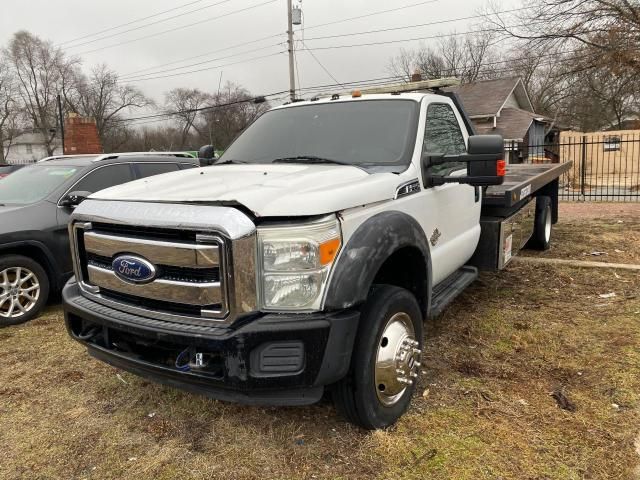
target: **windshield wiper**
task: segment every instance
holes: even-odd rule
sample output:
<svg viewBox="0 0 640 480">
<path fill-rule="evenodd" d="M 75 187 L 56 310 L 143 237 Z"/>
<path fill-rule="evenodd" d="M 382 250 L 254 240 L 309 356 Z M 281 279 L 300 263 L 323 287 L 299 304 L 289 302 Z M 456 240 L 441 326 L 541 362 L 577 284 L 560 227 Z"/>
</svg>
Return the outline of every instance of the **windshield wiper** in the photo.
<svg viewBox="0 0 640 480">
<path fill-rule="evenodd" d="M 299 155 L 301 156 L 286 157 L 278 158 L 273 160 L 272 163 L 296 163 L 319 164 L 335 164 L 353 166 L 352 164 L 345 162 L 329 158 L 322 157 L 310 155 Z"/>
</svg>

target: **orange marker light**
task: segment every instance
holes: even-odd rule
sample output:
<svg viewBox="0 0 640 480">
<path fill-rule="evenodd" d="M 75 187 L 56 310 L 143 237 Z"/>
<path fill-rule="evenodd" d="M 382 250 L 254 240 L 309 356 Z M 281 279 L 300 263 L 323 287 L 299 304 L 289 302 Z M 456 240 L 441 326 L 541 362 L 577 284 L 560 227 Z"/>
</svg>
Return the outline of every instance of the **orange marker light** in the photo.
<svg viewBox="0 0 640 480">
<path fill-rule="evenodd" d="M 359 90 L 354 90 L 352 93 L 352 98 L 360 98 L 362 95 L 361 91 Z"/>
<path fill-rule="evenodd" d="M 505 176 L 506 172 L 506 164 L 505 160 L 498 160 L 496 163 L 496 175 L 499 176 Z"/>
<path fill-rule="evenodd" d="M 341 245 L 340 239 L 336 238 L 323 243 L 319 245 L 320 258 L 320 262 L 322 265 L 326 265 L 332 262 L 336 257 Z"/>
</svg>

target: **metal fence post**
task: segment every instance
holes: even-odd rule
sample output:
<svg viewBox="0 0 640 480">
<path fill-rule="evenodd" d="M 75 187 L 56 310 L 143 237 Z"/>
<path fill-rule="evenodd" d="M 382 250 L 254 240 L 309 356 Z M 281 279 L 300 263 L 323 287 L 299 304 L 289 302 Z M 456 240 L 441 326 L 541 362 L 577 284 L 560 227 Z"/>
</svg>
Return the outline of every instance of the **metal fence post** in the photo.
<svg viewBox="0 0 640 480">
<path fill-rule="evenodd" d="M 586 172 L 586 136 L 583 135 L 581 144 L 582 146 L 580 171 L 581 183 L 581 193 L 583 201 L 585 200 L 585 194 Z"/>
</svg>

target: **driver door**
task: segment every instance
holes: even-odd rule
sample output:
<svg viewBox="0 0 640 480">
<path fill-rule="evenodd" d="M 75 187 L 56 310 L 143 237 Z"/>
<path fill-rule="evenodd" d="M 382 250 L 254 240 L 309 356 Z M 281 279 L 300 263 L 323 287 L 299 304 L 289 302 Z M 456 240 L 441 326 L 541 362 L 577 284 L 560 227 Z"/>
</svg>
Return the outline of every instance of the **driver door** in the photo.
<svg viewBox="0 0 640 480">
<path fill-rule="evenodd" d="M 481 202 L 473 186 L 452 183 L 430 187 L 431 199 L 438 212 L 433 212 L 437 220 L 437 225 L 433 232 L 426 232 L 432 249 L 432 262 L 434 266 L 433 279 L 434 285 L 440 282 L 467 262 L 475 250 L 480 234 L 479 218 Z M 423 147 L 423 155 L 455 155 L 466 153 L 468 134 L 460 116 L 449 102 L 433 102 L 427 105 Z M 439 175 L 465 175 L 467 166 L 465 162 L 451 162 L 441 165 L 428 166 L 430 172 Z"/>
</svg>

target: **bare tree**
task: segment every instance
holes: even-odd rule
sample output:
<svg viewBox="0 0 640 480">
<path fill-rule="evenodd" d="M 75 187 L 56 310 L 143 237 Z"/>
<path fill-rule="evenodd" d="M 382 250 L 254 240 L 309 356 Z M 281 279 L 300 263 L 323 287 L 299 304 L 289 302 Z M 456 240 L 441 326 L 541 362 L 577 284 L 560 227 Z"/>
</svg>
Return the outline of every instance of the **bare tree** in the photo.
<svg viewBox="0 0 640 480">
<path fill-rule="evenodd" d="M 73 70 L 73 66 L 79 62 L 75 59 L 67 58 L 61 50 L 53 46 L 51 42 L 45 41 L 27 31 L 21 31 L 16 33 L 10 41 L 5 53 L 16 79 L 18 87 L 18 94 L 25 112 L 33 125 L 34 129 L 42 133 L 48 154 L 52 155 L 54 150 L 53 141 L 56 136 L 58 127 L 58 117 L 56 113 L 56 96 L 62 89 L 63 83 L 72 81 L 66 76 Z"/>
<path fill-rule="evenodd" d="M 447 77 L 457 77 L 464 83 L 495 76 L 495 72 L 485 67 L 498 58 L 498 54 L 493 45 L 494 34 L 490 31 L 481 29 L 472 34 L 460 35 L 452 34 L 443 38 L 433 47 L 422 46 L 415 50 L 403 50 L 389 61 L 387 69 L 392 75 L 409 79 L 414 71 L 418 71 L 427 79 Z"/>
<path fill-rule="evenodd" d="M 204 110 L 201 114 L 204 124 L 201 130 L 201 139 L 205 142 L 214 145 L 218 148 L 225 148 L 232 142 L 234 138 L 252 122 L 270 108 L 268 102 L 258 103 L 253 102 L 253 95 L 244 88 L 229 81 L 219 93 L 212 95 L 208 105 L 212 108 Z"/>
<path fill-rule="evenodd" d="M 609 63 L 620 68 L 628 68 L 640 73 L 640 59 L 637 54 L 640 47 L 640 6 L 637 1 L 623 0 L 533 0 L 530 4 L 530 8 L 520 12 L 506 15 L 499 14 L 496 7 L 487 12 L 487 21 L 493 24 L 497 30 L 513 38 L 524 40 L 542 49 L 562 47 L 580 50 L 588 57 L 588 62 L 593 66 Z"/>
<path fill-rule="evenodd" d="M 110 69 L 103 63 L 93 68 L 88 77 L 79 72 L 75 72 L 75 80 L 70 88 L 64 90 L 66 108 L 85 116 L 95 118 L 99 136 L 105 151 L 112 151 L 122 140 L 122 117 L 124 112 L 147 107 L 154 105 L 153 101 L 144 95 L 140 90 L 133 86 L 120 83 L 117 73 Z"/>
<path fill-rule="evenodd" d="M 416 51 L 403 48 L 401 48 L 399 54 L 389 59 L 386 69 L 390 74 L 409 81 L 412 75 L 417 68 Z"/>
<path fill-rule="evenodd" d="M 199 118 L 198 110 L 206 105 L 210 98 L 208 94 L 197 89 L 176 88 L 166 94 L 165 105 L 167 112 L 176 112 L 174 116 L 181 129 L 180 144 L 179 148 L 185 148 L 187 145 L 187 140 L 192 128 L 199 132 L 200 131 L 195 121 Z"/>
<path fill-rule="evenodd" d="M 21 114 L 20 107 L 16 99 L 18 93 L 15 79 L 4 56 L 0 57 L 0 163 L 5 162 L 5 155 L 9 153 L 13 137 L 18 133 L 20 114 Z"/>
</svg>

